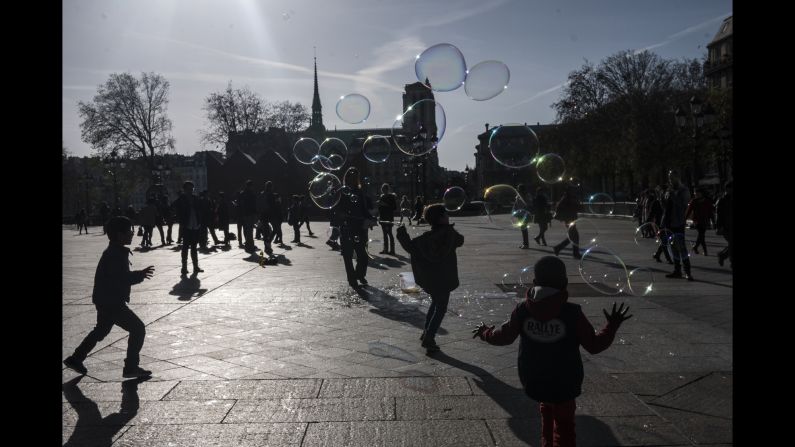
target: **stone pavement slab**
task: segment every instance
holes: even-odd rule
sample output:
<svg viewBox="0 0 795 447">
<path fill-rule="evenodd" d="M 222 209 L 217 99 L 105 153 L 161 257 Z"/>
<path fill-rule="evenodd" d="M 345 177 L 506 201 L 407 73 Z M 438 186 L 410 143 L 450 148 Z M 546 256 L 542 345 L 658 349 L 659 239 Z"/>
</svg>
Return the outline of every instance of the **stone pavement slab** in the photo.
<svg viewBox="0 0 795 447">
<path fill-rule="evenodd" d="M 341 256 L 324 245 L 324 238 L 305 238 L 306 246 L 278 246 L 279 265 L 260 267 L 259 258 L 233 246 L 199 254 L 204 272 L 196 277 L 180 278 L 178 252 L 171 245 L 148 250 L 134 248 L 133 269 L 155 264 L 155 277 L 133 287 L 130 307 L 145 321 L 147 333 L 141 357 L 141 366 L 153 370 L 152 379 L 138 383 L 121 378 L 128 334 L 116 327 L 91 353 L 85 363 L 90 373 L 81 378 L 69 369 L 63 369 L 63 440 L 71 445 L 462 445 L 537 445 L 540 438 L 537 404 L 524 395 L 516 369 L 518 344 L 496 347 L 471 338 L 470 329 L 477 323 L 501 324 L 522 298 L 501 289 L 502 276 L 552 253 L 551 247 L 516 248 L 522 239 L 517 231 L 498 229 L 476 217 L 453 218 L 466 243 L 457 251 L 461 286 L 452 293 L 447 314 L 437 337 L 443 352 L 427 357 L 418 340 L 430 302 L 426 293 L 406 294 L 398 288 L 398 272 L 411 270 L 407 255 L 398 245 L 397 256 L 375 256 L 366 275 L 371 285 L 356 292 L 345 283 Z M 646 297 L 601 295 L 584 284 L 570 250 L 559 255 L 567 267 L 573 294 L 569 301 L 579 304 L 597 330 L 605 324 L 602 310 L 618 300 L 630 303 L 634 317 L 622 325 L 611 348 L 595 356 L 582 351 L 586 374 L 576 416 L 579 446 L 731 444 L 732 433 L 732 277 L 729 269 L 717 266 L 715 255 L 723 238 L 707 233 L 712 256 L 692 256 L 695 282 L 663 278 L 671 266 L 656 263 L 633 239 L 634 227 L 629 221 L 596 219 L 600 243 L 619 253 L 628 269 L 648 268 L 655 277 L 654 292 Z M 63 357 L 67 356 L 95 324 L 96 313 L 90 299 L 96 265 L 108 241 L 99 235 L 77 236 L 65 228 L 63 240 Z M 551 244 L 566 236 L 557 222 L 546 236 Z"/>
</svg>

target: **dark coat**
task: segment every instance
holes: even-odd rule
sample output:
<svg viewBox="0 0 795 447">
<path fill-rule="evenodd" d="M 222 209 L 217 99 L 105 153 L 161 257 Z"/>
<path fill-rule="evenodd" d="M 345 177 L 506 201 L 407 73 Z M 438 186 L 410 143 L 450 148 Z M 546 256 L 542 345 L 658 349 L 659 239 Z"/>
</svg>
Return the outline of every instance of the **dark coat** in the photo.
<svg viewBox="0 0 795 447">
<path fill-rule="evenodd" d="M 395 194 L 391 193 L 387 194 L 382 194 L 379 199 L 378 204 L 379 221 L 394 221 L 394 214 L 397 209 L 397 200 Z"/>
<path fill-rule="evenodd" d="M 191 208 L 195 212 L 198 225 L 202 226 L 207 224 L 203 219 L 207 213 L 203 213 L 201 207 L 199 199 L 196 195 L 192 195 L 192 200 L 189 199 L 187 195 L 183 194 L 174 202 L 174 207 L 176 212 L 177 220 L 181 228 L 187 228 L 190 218 Z"/>
<path fill-rule="evenodd" d="M 404 226 L 397 229 L 397 238 L 402 247 L 411 255 L 411 263 L 415 282 L 429 293 L 440 292 L 450 292 L 459 286 L 456 249 L 464 244 L 464 237 L 454 229 L 454 225 L 436 225 L 432 229 L 412 240 Z"/>
<path fill-rule="evenodd" d="M 120 306 L 130 300 L 131 285 L 142 282 L 144 278 L 144 271 L 130 271 L 130 262 L 128 258 L 131 250 L 123 246 L 115 245 L 109 245 L 100 258 L 95 274 L 92 301 L 96 306 Z"/>
<path fill-rule="evenodd" d="M 571 222 L 577 219 L 579 208 L 579 201 L 576 197 L 566 194 L 557 204 L 554 219 L 566 222 Z"/>
</svg>

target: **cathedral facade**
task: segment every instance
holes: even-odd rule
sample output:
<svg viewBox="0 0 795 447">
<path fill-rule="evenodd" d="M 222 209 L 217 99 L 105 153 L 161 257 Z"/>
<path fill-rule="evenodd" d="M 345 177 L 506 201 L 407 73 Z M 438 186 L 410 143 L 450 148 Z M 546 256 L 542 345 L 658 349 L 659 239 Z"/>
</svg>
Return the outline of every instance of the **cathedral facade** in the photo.
<svg viewBox="0 0 795 447">
<path fill-rule="evenodd" d="M 209 158 L 207 162 L 208 191 L 212 194 L 225 190 L 227 196 L 240 190 L 248 179 L 254 180 L 256 190 L 262 189 L 266 181 L 272 181 L 275 190 L 285 198 L 296 193 L 306 195 L 308 184 L 316 174 L 310 166 L 298 162 L 293 155 L 293 146 L 302 137 L 314 138 L 320 144 L 327 138 L 338 138 L 344 142 L 348 150 L 347 158 L 341 169 L 332 172 L 341 179 L 348 167 L 353 166 L 359 168 L 366 192 L 372 197 L 378 197 L 382 183 L 390 184 L 399 198 L 405 194 L 412 202 L 417 195 L 424 196 L 426 203 L 440 201 L 447 184 L 445 171 L 440 167 L 436 150 L 420 156 L 409 156 L 399 150 L 394 141 L 391 128 L 360 128 L 327 130 L 323 124 L 322 107 L 319 95 L 317 76 L 317 65 L 315 60 L 314 89 L 310 125 L 305 131 L 291 134 L 279 128 L 271 128 L 264 132 L 253 132 L 230 134 L 226 147 L 225 159 Z M 374 135 L 387 137 L 391 146 L 389 158 L 383 163 L 370 162 L 362 155 L 362 148 L 367 138 Z M 437 129 L 433 109 L 427 108 L 417 111 L 415 121 L 403 123 L 402 133 L 415 136 L 422 132 L 435 135 Z M 405 85 L 402 101 L 404 110 L 422 99 L 434 99 L 433 92 L 420 82 Z M 322 210 L 317 209 L 315 214 L 322 215 Z"/>
</svg>

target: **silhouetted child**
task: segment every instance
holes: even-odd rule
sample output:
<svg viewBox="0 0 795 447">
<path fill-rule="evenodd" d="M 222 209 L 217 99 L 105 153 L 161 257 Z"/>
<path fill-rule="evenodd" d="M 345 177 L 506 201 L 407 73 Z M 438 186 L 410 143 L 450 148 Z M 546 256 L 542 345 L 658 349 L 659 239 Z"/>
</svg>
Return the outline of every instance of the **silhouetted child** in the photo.
<svg viewBox="0 0 795 447">
<path fill-rule="evenodd" d="M 73 354 L 65 359 L 63 363 L 68 367 L 82 374 L 87 374 L 87 369 L 82 363 L 93 348 L 110 333 L 112 327 L 116 325 L 129 332 L 127 355 L 122 377 L 143 377 L 151 375 L 151 371 L 145 370 L 139 367 L 139 355 L 145 339 L 145 326 L 138 316 L 125 305 L 129 302 L 131 285 L 139 283 L 153 275 L 154 267 L 150 266 L 142 270 L 130 271 L 131 261 L 127 260 L 131 252 L 125 246 L 131 244 L 134 232 L 132 222 L 125 216 L 115 216 L 106 223 L 107 236 L 110 241 L 108 248 L 104 251 L 98 264 L 95 276 L 92 300 L 97 310 L 97 322 L 95 327 L 75 350 Z"/>
<path fill-rule="evenodd" d="M 457 288 L 459 284 L 457 265 L 456 249 L 464 244 L 464 237 L 456 231 L 450 223 L 446 210 L 442 204 L 434 204 L 424 208 L 423 219 L 431 225 L 431 230 L 426 232 L 412 240 L 404 226 L 399 226 L 396 233 L 399 243 L 411 256 L 411 264 L 416 284 L 423 288 L 431 297 L 432 303 L 429 308 L 421 340 L 428 353 L 436 352 L 440 350 L 434 339 L 446 312 L 451 291 Z"/>
<path fill-rule="evenodd" d="M 294 231 L 294 239 L 290 242 L 300 244 L 300 226 L 303 220 L 303 209 L 300 196 L 294 194 L 291 198 L 291 202 L 288 211 L 288 218 L 287 216 L 288 225 L 292 226 Z"/>
<path fill-rule="evenodd" d="M 610 315 L 603 309 L 608 322 L 605 328 L 597 334 L 578 304 L 568 303 L 566 264 L 556 257 L 546 256 L 535 263 L 533 286 L 528 292 L 526 300 L 516 306 L 509 319 L 498 329 L 481 324 L 473 331 L 474 335 L 494 345 L 508 345 L 521 335 L 518 363 L 519 376 L 528 396 L 539 402 L 542 427 L 541 446 L 575 446 L 574 412 L 576 407 L 575 398 L 580 395 L 584 374 L 579 345 L 583 346 L 591 354 L 599 353 L 610 346 L 621 323 L 633 315 L 626 316 L 629 306 L 625 310 L 623 302 L 617 311 L 615 302 Z"/>
</svg>

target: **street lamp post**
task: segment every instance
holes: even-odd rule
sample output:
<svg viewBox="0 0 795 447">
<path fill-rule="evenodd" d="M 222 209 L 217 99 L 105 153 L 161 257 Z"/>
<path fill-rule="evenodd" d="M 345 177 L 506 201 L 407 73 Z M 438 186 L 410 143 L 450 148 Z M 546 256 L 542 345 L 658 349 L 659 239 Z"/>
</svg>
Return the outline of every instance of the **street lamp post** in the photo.
<svg viewBox="0 0 795 447">
<path fill-rule="evenodd" d="M 162 158 L 152 167 L 151 171 L 153 182 L 153 184 L 147 192 L 147 199 L 149 199 L 151 194 L 160 194 L 162 195 L 164 187 L 162 181 L 163 177 L 169 176 L 171 172 L 170 167 L 164 164 Z"/>
<path fill-rule="evenodd" d="M 723 191 L 723 186 L 728 178 L 727 165 L 727 157 L 726 153 L 725 140 L 731 138 L 731 132 L 728 128 L 724 126 L 719 130 L 716 133 L 720 141 L 720 154 L 718 170 L 719 176 L 719 183 L 720 181 L 719 189 Z"/>
<path fill-rule="evenodd" d="M 93 176 L 90 173 L 86 172 L 80 177 L 80 181 L 83 185 L 86 199 L 85 203 L 85 207 L 87 218 L 90 222 L 91 211 L 90 200 L 90 185 L 93 180 Z"/>
<path fill-rule="evenodd" d="M 113 150 L 108 158 L 104 159 L 104 163 L 107 168 L 107 173 L 112 176 L 113 182 L 114 204 L 114 209 L 119 207 L 118 182 L 117 180 L 118 168 L 125 169 L 126 163 L 123 159 L 119 159 L 117 151 Z"/>
<path fill-rule="evenodd" d="M 690 116 L 692 120 L 693 134 L 692 132 L 693 146 L 693 159 L 689 176 L 690 183 L 693 188 L 697 186 L 701 176 L 701 171 L 699 165 L 698 142 L 699 132 L 703 126 L 710 124 L 714 121 L 714 112 L 712 108 L 709 104 L 705 104 L 695 95 L 690 98 L 689 103 Z M 681 107 L 676 107 L 675 114 L 676 123 L 680 130 L 684 130 L 688 125 L 687 114 Z"/>
</svg>

